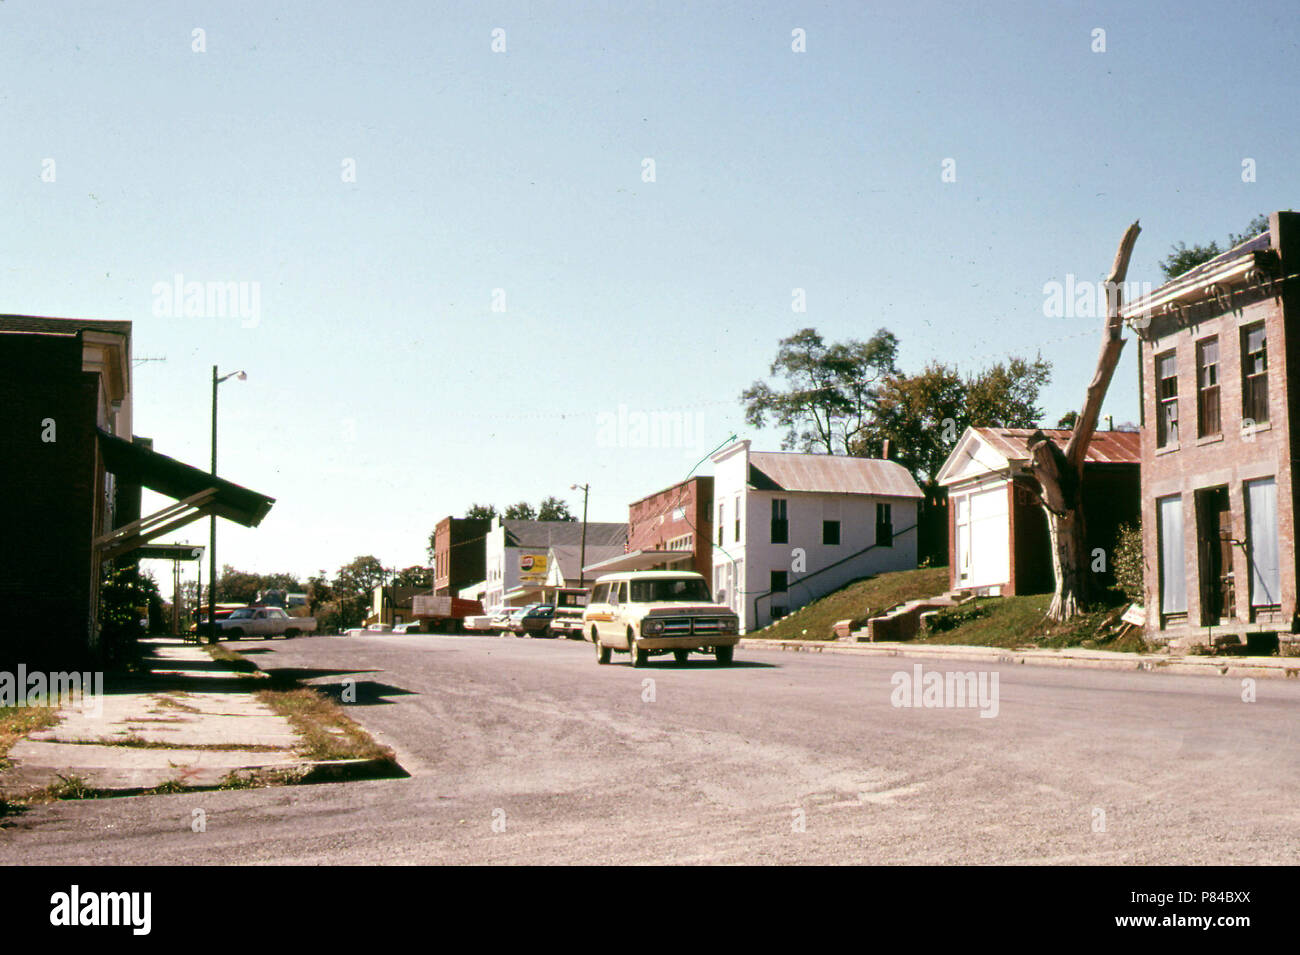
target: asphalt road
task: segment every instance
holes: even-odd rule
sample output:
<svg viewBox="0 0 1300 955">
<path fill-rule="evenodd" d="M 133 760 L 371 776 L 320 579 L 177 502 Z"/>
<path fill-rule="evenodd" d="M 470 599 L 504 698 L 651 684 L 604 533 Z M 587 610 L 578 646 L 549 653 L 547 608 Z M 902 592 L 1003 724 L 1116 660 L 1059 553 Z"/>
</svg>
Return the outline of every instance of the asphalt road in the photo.
<svg viewBox="0 0 1300 955">
<path fill-rule="evenodd" d="M 1241 680 L 1009 665 L 998 669 L 997 716 L 988 718 L 972 707 L 905 708 L 892 705 L 892 674 L 912 671 L 913 660 L 739 650 L 735 667 L 717 667 L 708 657 L 681 668 L 668 659 L 634 670 L 620 653 L 609 666 L 597 666 L 589 643 L 415 635 L 245 643 L 236 647 L 266 668 L 290 668 L 340 694 L 347 679 L 356 680 L 351 715 L 397 751 L 410 779 L 63 803 L 30 811 L 0 833 L 0 862 L 137 864 L 668 863 L 790 863 L 1293 864 L 1300 860 L 1300 683 L 1258 680 L 1256 702 L 1243 702 Z M 191 830 L 195 808 L 205 811 L 206 833 Z M 978 665 L 952 661 L 940 670 L 969 671 Z"/>
</svg>

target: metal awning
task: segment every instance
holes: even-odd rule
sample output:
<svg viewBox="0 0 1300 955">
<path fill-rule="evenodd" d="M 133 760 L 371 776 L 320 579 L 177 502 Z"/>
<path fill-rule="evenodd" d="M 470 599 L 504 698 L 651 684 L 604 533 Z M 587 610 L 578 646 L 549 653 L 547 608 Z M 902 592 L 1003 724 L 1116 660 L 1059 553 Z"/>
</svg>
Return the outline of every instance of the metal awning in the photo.
<svg viewBox="0 0 1300 955">
<path fill-rule="evenodd" d="M 674 561 L 692 560 L 695 552 L 686 550 L 637 550 L 610 558 L 584 567 L 584 574 L 588 576 L 627 571 L 646 570 Z"/>
<path fill-rule="evenodd" d="M 110 559 L 143 546 L 161 536 L 204 516 L 216 515 L 248 527 L 257 526 L 270 510 L 275 499 L 220 478 L 150 449 L 99 430 L 98 441 L 106 469 L 122 481 L 134 483 L 175 499 L 177 503 L 96 538 L 92 543 L 104 559 Z"/>
</svg>

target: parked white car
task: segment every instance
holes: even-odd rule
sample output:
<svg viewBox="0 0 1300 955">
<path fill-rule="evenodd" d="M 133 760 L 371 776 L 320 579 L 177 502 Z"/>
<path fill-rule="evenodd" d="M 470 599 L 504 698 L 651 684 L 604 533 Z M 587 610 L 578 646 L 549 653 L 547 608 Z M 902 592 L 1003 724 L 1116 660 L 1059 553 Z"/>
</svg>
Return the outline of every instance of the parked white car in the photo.
<svg viewBox="0 0 1300 955">
<path fill-rule="evenodd" d="M 352 628 L 344 631 L 343 635 L 348 636 L 373 635 L 386 633 L 390 633 L 394 630 L 390 624 L 377 623 L 364 627 Z"/>
<path fill-rule="evenodd" d="M 246 636 L 268 638 L 278 636 L 292 638 L 304 633 L 313 633 L 316 629 L 316 620 L 311 617 L 291 617 L 282 609 L 275 607 L 246 607 L 232 611 L 226 618 L 216 620 L 221 636 L 230 639 L 240 639 Z"/>
</svg>

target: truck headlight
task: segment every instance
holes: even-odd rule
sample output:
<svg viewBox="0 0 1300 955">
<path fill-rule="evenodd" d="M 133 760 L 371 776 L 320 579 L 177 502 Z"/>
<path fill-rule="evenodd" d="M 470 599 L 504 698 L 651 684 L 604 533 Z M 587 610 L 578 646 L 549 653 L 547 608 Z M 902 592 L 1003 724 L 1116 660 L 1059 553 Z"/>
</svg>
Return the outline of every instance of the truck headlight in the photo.
<svg viewBox="0 0 1300 955">
<path fill-rule="evenodd" d="M 719 626 L 720 632 L 729 633 L 735 633 L 738 629 L 738 618 L 734 617 L 722 617 Z"/>
<path fill-rule="evenodd" d="M 642 622 L 641 629 L 642 634 L 649 635 L 662 633 L 664 625 L 662 621 L 654 620 L 646 620 Z"/>
</svg>

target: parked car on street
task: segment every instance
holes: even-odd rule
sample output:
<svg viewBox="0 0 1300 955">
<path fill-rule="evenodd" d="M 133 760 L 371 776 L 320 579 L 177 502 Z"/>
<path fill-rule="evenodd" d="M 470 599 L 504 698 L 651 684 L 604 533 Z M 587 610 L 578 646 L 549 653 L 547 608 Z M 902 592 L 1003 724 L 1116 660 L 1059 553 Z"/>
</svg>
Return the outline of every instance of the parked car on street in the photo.
<svg viewBox="0 0 1300 955">
<path fill-rule="evenodd" d="M 491 630 L 501 635 L 508 634 L 512 632 L 510 628 L 510 619 L 513 614 L 522 610 L 524 608 L 508 607 L 502 607 L 492 616 L 491 625 Z"/>
<path fill-rule="evenodd" d="M 534 604 L 526 608 L 524 613 L 520 618 L 521 634 L 525 636 L 544 637 L 552 637 L 551 623 L 555 612 L 554 606 L 549 604 Z"/>
<path fill-rule="evenodd" d="M 279 636 L 291 639 L 301 634 L 315 632 L 317 624 L 313 617 L 291 617 L 282 609 L 275 607 L 257 607 L 251 606 L 234 610 L 223 620 L 217 620 L 220 636 L 231 639 L 240 639 L 245 636 L 269 638 Z"/>
<path fill-rule="evenodd" d="M 595 648 L 599 664 L 609 664 L 612 650 L 629 653 L 633 667 L 644 665 L 652 654 L 672 652 L 678 664 L 685 663 L 691 651 L 712 652 L 719 664 L 726 665 L 732 663 L 735 645 L 739 642 L 738 617 L 731 609 L 713 602 L 706 579 L 701 574 L 679 571 L 633 571 L 605 575 L 597 579 L 584 614 L 584 624 Z"/>
<path fill-rule="evenodd" d="M 343 635 L 348 636 L 372 635 L 379 634 L 390 633 L 394 630 L 391 624 L 377 623 L 364 627 L 352 628 L 344 631 Z"/>
<path fill-rule="evenodd" d="M 562 588 L 557 591 L 556 596 L 554 615 L 551 622 L 552 635 L 575 639 L 583 638 L 583 612 L 588 600 L 590 592 L 588 588 Z"/>
<path fill-rule="evenodd" d="M 503 626 L 504 632 L 512 634 L 516 636 L 523 636 L 523 626 L 522 621 L 524 616 L 532 605 L 525 607 L 513 608 L 507 616 Z"/>
</svg>

